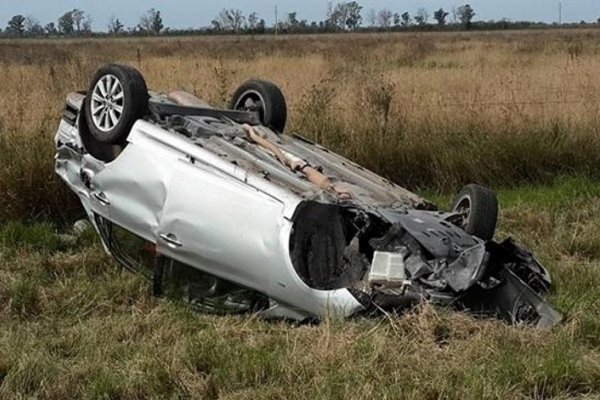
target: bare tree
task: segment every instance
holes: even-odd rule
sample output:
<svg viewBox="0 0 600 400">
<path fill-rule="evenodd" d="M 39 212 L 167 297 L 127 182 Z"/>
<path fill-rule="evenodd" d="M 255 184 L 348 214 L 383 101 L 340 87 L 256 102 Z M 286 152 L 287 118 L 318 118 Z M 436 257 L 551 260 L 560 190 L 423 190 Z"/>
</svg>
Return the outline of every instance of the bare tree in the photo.
<svg viewBox="0 0 600 400">
<path fill-rule="evenodd" d="M 119 19 L 112 15 L 109 21 L 108 28 L 108 33 L 111 34 L 117 35 L 123 32 L 124 28 L 124 26 Z"/>
<path fill-rule="evenodd" d="M 85 14 L 83 10 L 77 9 L 73 9 L 71 12 L 72 19 L 77 33 L 81 33 L 83 26 L 82 24 L 85 18 Z"/>
<path fill-rule="evenodd" d="M 362 14 L 361 16 L 362 7 L 355 0 L 350 2 L 341 2 L 336 4 L 333 8 L 331 3 L 328 4 L 328 15 L 327 24 L 330 26 L 334 26 L 342 30 L 353 30 L 359 27 L 362 22 Z"/>
<path fill-rule="evenodd" d="M 249 14 L 247 18 L 247 27 L 252 31 L 254 31 L 256 29 L 259 22 L 259 18 L 257 13 L 255 12 L 253 12 Z"/>
<path fill-rule="evenodd" d="M 88 35 L 92 33 L 92 26 L 93 20 L 90 14 L 87 14 L 81 25 L 82 33 Z"/>
<path fill-rule="evenodd" d="M 32 16 L 27 16 L 25 19 L 24 24 L 25 30 L 28 36 L 40 36 L 45 34 L 44 28 L 41 25 L 37 19 Z"/>
<path fill-rule="evenodd" d="M 392 22 L 393 14 L 389 9 L 382 9 L 377 15 L 377 17 L 378 25 L 382 28 L 386 29 L 390 28 Z"/>
<path fill-rule="evenodd" d="M 146 13 L 141 16 L 140 17 L 137 27 L 140 31 L 147 33 L 151 33 L 152 24 L 152 20 L 149 14 L 150 13 Z"/>
<path fill-rule="evenodd" d="M 242 11 L 238 9 L 223 9 L 219 14 L 216 19 L 212 21 L 212 25 L 216 30 L 233 31 L 238 33 L 243 26 L 245 21 Z"/>
<path fill-rule="evenodd" d="M 419 8 L 416 13 L 414 18 L 416 23 L 420 26 L 423 26 L 427 24 L 429 18 L 429 14 L 425 8 Z"/>
</svg>

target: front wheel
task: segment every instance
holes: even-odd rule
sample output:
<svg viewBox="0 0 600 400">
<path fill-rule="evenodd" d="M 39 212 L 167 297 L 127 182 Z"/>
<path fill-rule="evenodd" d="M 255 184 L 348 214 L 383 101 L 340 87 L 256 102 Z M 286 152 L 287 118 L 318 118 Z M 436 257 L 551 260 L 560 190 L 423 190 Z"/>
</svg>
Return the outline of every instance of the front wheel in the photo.
<svg viewBox="0 0 600 400">
<path fill-rule="evenodd" d="M 94 138 L 100 142 L 110 144 L 124 144 L 134 123 L 147 113 L 149 97 L 145 81 L 140 73 L 134 68 L 123 65 L 109 64 L 99 69 L 92 81 L 85 100 L 85 114 L 87 125 Z"/>
<path fill-rule="evenodd" d="M 496 194 L 491 190 L 480 185 L 475 184 L 471 184 L 464 187 L 455 198 L 451 208 L 452 212 L 455 213 L 454 223 L 462 228 L 468 233 L 479 238 L 487 241 L 492 240 L 495 233 L 498 216 L 498 202 Z"/>
</svg>

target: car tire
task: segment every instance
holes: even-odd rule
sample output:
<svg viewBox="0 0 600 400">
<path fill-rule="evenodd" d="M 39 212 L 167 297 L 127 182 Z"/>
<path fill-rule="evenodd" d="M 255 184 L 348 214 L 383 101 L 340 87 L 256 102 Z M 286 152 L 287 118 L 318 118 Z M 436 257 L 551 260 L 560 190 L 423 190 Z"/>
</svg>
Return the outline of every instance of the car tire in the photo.
<svg viewBox="0 0 600 400">
<path fill-rule="evenodd" d="M 496 194 L 491 190 L 480 185 L 475 184 L 471 184 L 464 187 L 455 198 L 451 208 L 452 212 L 465 214 L 456 224 L 462 228 L 468 233 L 479 238 L 487 241 L 492 240 L 495 233 L 498 217 L 498 202 Z"/>
<path fill-rule="evenodd" d="M 149 97 L 145 80 L 139 71 L 132 67 L 123 65 L 110 64 L 104 66 L 97 71 L 90 85 L 85 101 L 85 115 L 87 124 L 91 134 L 100 142 L 110 144 L 124 144 L 134 123 L 148 113 L 148 101 Z"/>
<path fill-rule="evenodd" d="M 257 111 L 260 116 L 261 123 L 278 133 L 283 132 L 286 124 L 287 116 L 287 107 L 285 98 L 278 86 L 271 82 L 260 80 L 249 80 L 240 86 L 235 92 L 228 107 L 233 110 Z"/>
</svg>

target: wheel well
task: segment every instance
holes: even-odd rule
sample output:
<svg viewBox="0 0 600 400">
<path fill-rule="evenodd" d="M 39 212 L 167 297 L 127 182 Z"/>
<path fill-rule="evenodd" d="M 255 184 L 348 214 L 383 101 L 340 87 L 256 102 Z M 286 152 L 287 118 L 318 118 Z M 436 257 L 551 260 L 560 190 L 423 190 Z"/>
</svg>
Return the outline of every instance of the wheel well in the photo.
<svg viewBox="0 0 600 400">
<path fill-rule="evenodd" d="M 78 125 L 78 129 L 81 140 L 86 151 L 95 158 L 106 163 L 113 162 L 123 150 L 127 144 L 121 145 L 114 145 L 101 142 L 94 137 L 89 129 L 85 115 L 85 110 L 86 106 L 84 101 L 79 112 Z"/>
<path fill-rule="evenodd" d="M 293 218 L 294 223 L 289 245 L 289 250 L 292 263 L 296 272 L 305 284 L 312 288 L 322 290 L 332 290 L 352 287 L 363 278 L 369 267 L 373 252 L 368 240 L 378 235 L 381 230 L 377 228 L 381 222 L 359 209 L 344 207 L 338 205 L 326 204 L 310 201 L 306 201 L 299 206 Z"/>
</svg>

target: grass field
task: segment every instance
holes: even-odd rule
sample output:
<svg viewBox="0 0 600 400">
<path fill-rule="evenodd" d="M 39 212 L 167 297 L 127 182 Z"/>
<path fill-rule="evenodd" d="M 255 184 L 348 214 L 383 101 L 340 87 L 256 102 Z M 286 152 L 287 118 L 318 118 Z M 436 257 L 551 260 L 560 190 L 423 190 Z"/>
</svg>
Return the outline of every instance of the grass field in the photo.
<svg viewBox="0 0 600 400">
<path fill-rule="evenodd" d="M 9 194 L 0 198 L 0 219 L 48 216 L 55 218 L 74 205 L 52 174 L 52 137 L 67 92 L 86 89 L 93 72 L 105 62 L 131 63 L 143 72 L 152 88 L 159 90 L 186 89 L 216 104 L 224 104 L 237 85 L 251 77 L 269 78 L 281 86 L 291 106 L 290 127 L 411 188 L 426 187 L 455 191 L 463 183 L 475 181 L 496 186 L 551 182 L 557 175 L 574 174 L 597 178 L 600 164 L 600 43 L 598 30 L 463 34 L 411 34 L 280 37 L 134 39 L 71 41 L 0 41 L 0 89 L 0 192 Z"/>
<path fill-rule="evenodd" d="M 0 398 L 217 398 L 240 399 L 271 398 L 548 399 L 600 399 L 600 182 L 600 30 L 457 34 L 346 35 L 267 38 L 202 38 L 70 41 L 0 41 L 0 326 Z M 550 299 L 565 316 L 565 323 L 551 332 L 508 326 L 426 306 L 408 315 L 346 321 L 328 320 L 315 327 L 261 321 L 250 317 L 199 316 L 178 303 L 150 297 L 147 283 L 125 272 L 106 257 L 94 235 L 86 235 L 77 243 L 64 243 L 58 236 L 79 213 L 76 200 L 53 175 L 53 137 L 67 91 L 85 89 L 92 72 L 101 64 L 114 61 L 132 64 L 142 71 L 153 89 L 186 89 L 220 105 L 241 81 L 251 77 L 269 78 L 279 84 L 287 95 L 291 112 L 290 127 L 445 205 L 461 184 L 476 180 L 499 190 L 502 210 L 499 239 L 511 235 L 534 251 L 553 274 L 555 288 Z"/>
</svg>

